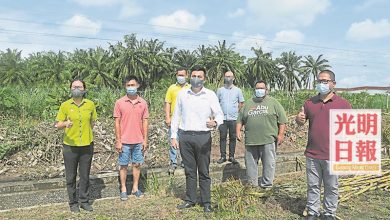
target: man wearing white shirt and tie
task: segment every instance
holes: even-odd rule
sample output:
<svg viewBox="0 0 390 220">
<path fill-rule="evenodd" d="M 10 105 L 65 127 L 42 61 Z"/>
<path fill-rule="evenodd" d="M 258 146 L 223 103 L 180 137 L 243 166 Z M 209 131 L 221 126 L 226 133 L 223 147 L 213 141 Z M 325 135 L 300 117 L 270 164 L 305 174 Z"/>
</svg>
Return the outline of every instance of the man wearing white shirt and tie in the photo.
<svg viewBox="0 0 390 220">
<path fill-rule="evenodd" d="M 204 212 L 208 213 L 212 211 L 211 204 L 211 195 L 210 190 L 211 180 L 209 176 L 209 170 L 211 146 L 211 130 L 223 123 L 223 114 L 216 94 L 203 86 L 206 76 L 206 71 L 203 67 L 195 66 L 191 71 L 191 88 L 180 91 L 177 97 L 176 104 L 171 124 L 171 130 L 172 146 L 176 148 L 180 147 L 180 151 L 185 170 L 186 180 L 186 195 L 185 202 L 177 206 L 178 209 L 192 208 L 196 203 L 197 174 L 199 174 L 199 184 L 201 196 L 201 202 L 204 207 Z M 179 144 L 176 139 L 178 131 L 180 134 Z"/>
</svg>

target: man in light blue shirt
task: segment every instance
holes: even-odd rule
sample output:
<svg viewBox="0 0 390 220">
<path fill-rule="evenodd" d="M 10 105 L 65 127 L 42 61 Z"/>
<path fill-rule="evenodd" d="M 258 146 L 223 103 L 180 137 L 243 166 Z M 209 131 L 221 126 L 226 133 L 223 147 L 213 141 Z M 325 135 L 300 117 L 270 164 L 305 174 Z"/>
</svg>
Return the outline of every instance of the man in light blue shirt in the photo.
<svg viewBox="0 0 390 220">
<path fill-rule="evenodd" d="M 219 126 L 220 136 L 220 150 L 221 156 L 217 163 L 221 164 L 226 161 L 226 153 L 227 135 L 229 131 L 229 161 L 236 164 L 236 160 L 234 158 L 236 142 L 236 122 L 238 115 L 239 108 L 241 108 L 245 100 L 244 99 L 241 89 L 238 88 L 233 84 L 235 79 L 233 71 L 226 71 L 224 75 L 224 86 L 217 90 L 217 96 L 223 112 L 224 114 L 224 123 Z"/>
</svg>

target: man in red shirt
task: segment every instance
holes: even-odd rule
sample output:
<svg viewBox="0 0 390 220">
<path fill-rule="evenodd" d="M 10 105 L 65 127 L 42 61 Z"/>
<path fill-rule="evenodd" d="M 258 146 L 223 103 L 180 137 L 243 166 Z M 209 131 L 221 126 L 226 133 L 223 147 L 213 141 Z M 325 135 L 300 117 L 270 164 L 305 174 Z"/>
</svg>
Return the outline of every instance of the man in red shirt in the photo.
<svg viewBox="0 0 390 220">
<path fill-rule="evenodd" d="M 119 172 L 121 187 L 120 200 L 127 200 L 128 196 L 126 186 L 127 168 L 129 163 L 132 164 L 133 178 L 133 185 L 131 194 L 139 198 L 143 196 L 143 194 L 138 188 L 138 184 L 140 176 L 140 167 L 144 162 L 144 153 L 147 149 L 148 125 L 148 118 L 149 116 L 147 102 L 138 95 L 137 91 L 139 84 L 137 77 L 133 76 L 125 77 L 124 84 L 127 94 L 123 97 L 117 100 L 115 104 L 113 116 L 115 119 L 116 149 L 119 154 L 118 162 L 120 167 Z"/>
<path fill-rule="evenodd" d="M 306 160 L 307 188 L 307 201 L 306 208 L 308 212 L 307 219 L 315 219 L 320 216 L 320 202 L 321 184 L 324 183 L 324 195 L 323 204 L 324 208 L 323 219 L 335 219 L 335 214 L 337 209 L 338 197 L 338 175 L 330 175 L 329 156 L 329 127 L 330 109 L 351 109 L 351 105 L 344 99 L 336 95 L 333 91 L 336 85 L 335 74 L 329 70 L 324 70 L 319 73 L 316 88 L 319 94 L 305 101 L 301 111 L 296 117 L 296 121 L 298 125 L 303 125 L 307 120 L 309 121 L 308 140 L 305 152 Z"/>
</svg>

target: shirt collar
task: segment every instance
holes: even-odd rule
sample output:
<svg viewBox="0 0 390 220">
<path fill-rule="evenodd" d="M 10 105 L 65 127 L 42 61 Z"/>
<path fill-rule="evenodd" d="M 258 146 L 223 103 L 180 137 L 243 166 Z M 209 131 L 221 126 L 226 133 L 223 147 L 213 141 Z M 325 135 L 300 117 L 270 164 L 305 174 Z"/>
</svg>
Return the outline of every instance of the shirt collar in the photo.
<svg viewBox="0 0 390 220">
<path fill-rule="evenodd" d="M 333 92 L 333 96 L 326 101 L 327 102 L 331 101 L 335 101 L 338 97 L 335 92 Z M 319 93 L 316 97 L 316 101 L 322 102 L 324 101 L 320 98 L 320 94 Z"/>
<path fill-rule="evenodd" d="M 74 104 L 77 106 L 80 106 L 85 102 L 85 99 L 83 98 L 79 105 L 76 104 L 73 98 L 69 99 L 72 101 L 69 103 Z"/>
<path fill-rule="evenodd" d="M 131 100 L 126 94 L 125 96 L 125 100 L 126 102 L 130 102 L 134 104 L 140 103 L 140 97 L 138 94 L 137 97 L 135 100 Z"/>
<path fill-rule="evenodd" d="M 197 95 L 206 94 L 206 88 L 203 86 L 199 93 L 194 93 L 191 89 L 191 87 L 187 89 L 187 94 Z"/>
<path fill-rule="evenodd" d="M 227 87 L 224 86 L 222 87 L 228 90 L 230 90 L 234 88 L 235 87 L 234 83 L 232 86 L 227 88 Z"/>
</svg>

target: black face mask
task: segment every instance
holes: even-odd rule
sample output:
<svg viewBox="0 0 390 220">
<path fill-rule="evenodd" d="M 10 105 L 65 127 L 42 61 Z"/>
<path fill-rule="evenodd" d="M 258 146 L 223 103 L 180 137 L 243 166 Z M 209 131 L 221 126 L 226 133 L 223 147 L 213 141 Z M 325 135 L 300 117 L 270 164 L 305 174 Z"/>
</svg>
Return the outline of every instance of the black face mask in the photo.
<svg viewBox="0 0 390 220">
<path fill-rule="evenodd" d="M 71 92 L 71 96 L 74 98 L 79 98 L 83 97 L 86 92 L 87 91 L 81 90 L 77 88 L 78 89 L 72 89 Z"/>
<path fill-rule="evenodd" d="M 234 80 L 233 78 L 224 77 L 224 84 L 227 85 L 232 85 Z"/>
<path fill-rule="evenodd" d="M 203 86 L 204 84 L 204 80 L 202 80 L 196 77 L 191 77 L 190 82 L 192 87 L 195 88 L 199 88 Z"/>
</svg>

